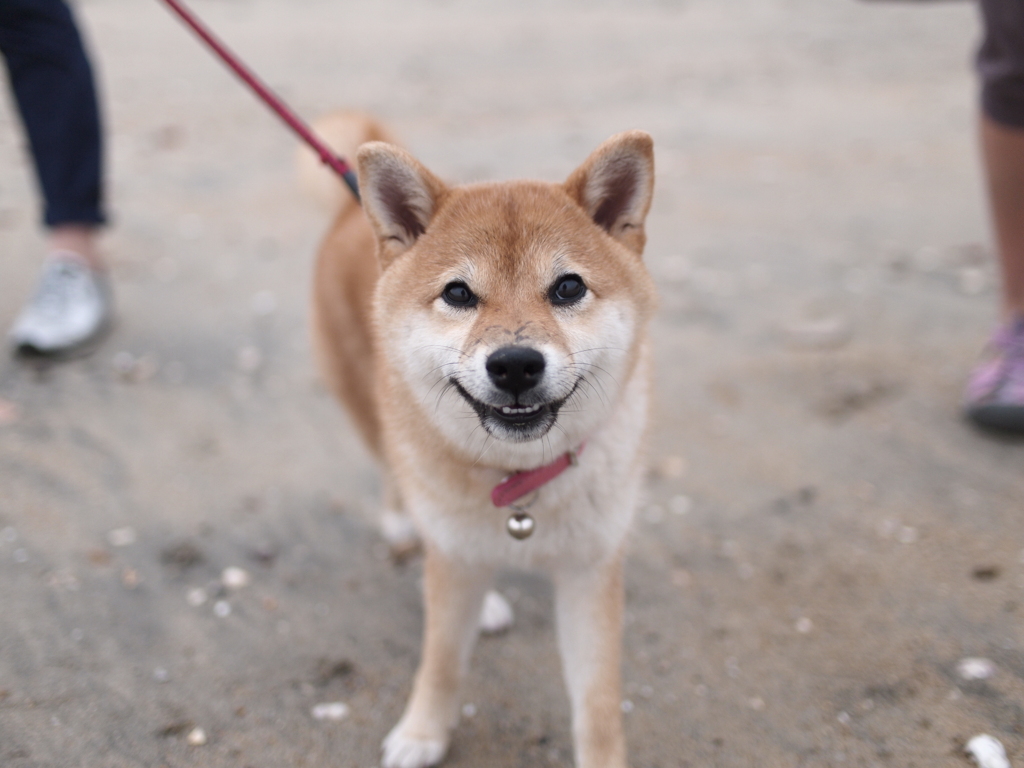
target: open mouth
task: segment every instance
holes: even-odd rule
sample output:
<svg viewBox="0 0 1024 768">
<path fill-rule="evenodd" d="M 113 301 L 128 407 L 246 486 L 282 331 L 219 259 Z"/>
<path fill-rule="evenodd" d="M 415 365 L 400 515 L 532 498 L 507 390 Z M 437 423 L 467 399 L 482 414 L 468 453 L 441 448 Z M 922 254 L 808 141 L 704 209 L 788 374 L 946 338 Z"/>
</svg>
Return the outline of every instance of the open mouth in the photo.
<svg viewBox="0 0 1024 768">
<path fill-rule="evenodd" d="M 558 411 L 575 389 L 575 387 L 566 397 L 554 402 L 535 404 L 490 405 L 476 399 L 454 379 L 450 380 L 457 392 L 473 407 L 485 429 L 493 434 L 494 427 L 503 427 L 502 431 L 507 437 L 510 432 L 514 439 L 522 440 L 535 439 L 547 432 L 555 422 Z"/>
<path fill-rule="evenodd" d="M 489 409 L 489 414 L 512 426 L 527 426 L 538 421 L 547 414 L 552 412 L 552 406 L 548 404 L 524 406 L 519 405 L 513 406 L 484 406 Z M 557 404 L 554 409 L 557 413 Z"/>
</svg>

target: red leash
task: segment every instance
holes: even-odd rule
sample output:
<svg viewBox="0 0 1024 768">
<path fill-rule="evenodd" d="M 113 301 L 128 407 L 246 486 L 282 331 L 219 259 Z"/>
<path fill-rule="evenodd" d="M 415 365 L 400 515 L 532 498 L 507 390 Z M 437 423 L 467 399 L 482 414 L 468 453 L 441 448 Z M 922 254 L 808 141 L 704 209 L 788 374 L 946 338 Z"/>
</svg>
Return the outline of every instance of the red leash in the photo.
<svg viewBox="0 0 1024 768">
<path fill-rule="evenodd" d="M 318 154 L 322 162 L 339 174 L 359 202 L 360 198 L 356 173 L 346 161 L 337 155 L 313 133 L 311 129 L 300 119 L 262 82 L 178 0 L 163 0 L 227 65 Z"/>
</svg>

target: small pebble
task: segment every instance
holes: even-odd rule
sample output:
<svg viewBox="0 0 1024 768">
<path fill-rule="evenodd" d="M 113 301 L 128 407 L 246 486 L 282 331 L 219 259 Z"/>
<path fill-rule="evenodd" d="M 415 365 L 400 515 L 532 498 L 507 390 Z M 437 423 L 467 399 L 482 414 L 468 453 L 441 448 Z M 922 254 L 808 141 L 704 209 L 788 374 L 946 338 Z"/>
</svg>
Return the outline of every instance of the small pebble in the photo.
<svg viewBox="0 0 1024 768">
<path fill-rule="evenodd" d="M 47 583 L 52 587 L 65 589 L 69 591 L 78 591 L 80 587 L 77 577 L 71 572 L 67 570 L 58 570 L 48 573 L 46 577 Z"/>
<path fill-rule="evenodd" d="M 469 719 L 474 717 L 477 713 L 477 708 L 474 704 L 470 703 L 465 703 L 462 708 L 462 717 Z"/>
<path fill-rule="evenodd" d="M 110 545 L 114 547 L 123 547 L 131 545 L 135 543 L 137 539 L 136 531 L 130 526 L 123 527 L 110 530 L 107 534 L 107 540 Z"/>
<path fill-rule="evenodd" d="M 656 466 L 656 471 L 659 476 L 665 479 L 678 479 L 684 476 L 688 468 L 686 459 L 677 455 L 671 455 L 663 458 Z"/>
<path fill-rule="evenodd" d="M 852 719 L 849 713 L 845 711 L 841 711 L 837 716 L 837 721 L 844 725 L 848 725 Z"/>
<path fill-rule="evenodd" d="M 135 589 L 141 581 L 138 571 L 129 567 L 122 569 L 121 578 L 122 585 L 129 589 Z"/>
<path fill-rule="evenodd" d="M 763 711 L 766 705 L 763 699 L 759 697 L 753 697 L 748 700 L 748 704 L 750 708 L 756 711 Z"/>
<path fill-rule="evenodd" d="M 1010 764 L 1004 747 L 999 740 L 987 734 L 980 734 L 970 739 L 965 746 L 965 752 L 978 764 L 979 768 L 1010 768 Z"/>
<path fill-rule="evenodd" d="M 216 616 L 220 618 L 224 618 L 230 615 L 232 609 L 230 603 L 224 600 L 218 600 L 213 607 L 213 611 Z"/>
<path fill-rule="evenodd" d="M 249 585 L 251 580 L 248 572 L 241 568 L 237 567 L 229 567 L 224 569 L 221 576 L 221 580 L 224 586 L 229 589 L 240 589 Z"/>
<path fill-rule="evenodd" d="M 14 423 L 19 419 L 19 410 L 16 404 L 0 397 L 0 426 Z"/>
<path fill-rule="evenodd" d="M 171 678 L 167 669 L 160 667 L 158 667 L 153 670 L 152 676 L 155 682 L 163 683 L 167 682 Z"/>
<path fill-rule="evenodd" d="M 635 706 L 633 702 L 630 699 L 626 699 L 621 702 L 620 708 L 622 712 L 626 714 L 630 713 L 634 710 Z"/>
<path fill-rule="evenodd" d="M 126 351 L 122 351 L 115 354 L 111 362 L 112 366 L 117 374 L 125 378 L 129 378 L 135 365 L 135 357 L 130 353 Z"/>
<path fill-rule="evenodd" d="M 95 566 L 100 567 L 104 567 L 110 565 L 112 557 L 106 550 L 98 548 L 93 548 L 88 551 L 87 556 L 90 563 Z"/>
<path fill-rule="evenodd" d="M 917 529 L 911 526 L 901 526 L 896 533 L 896 540 L 902 544 L 913 544 L 917 542 L 919 537 Z"/>
<path fill-rule="evenodd" d="M 131 378 L 133 382 L 139 383 L 148 381 L 154 377 L 159 372 L 159 363 L 152 355 L 142 355 L 136 362 Z"/>
<path fill-rule="evenodd" d="M 795 626 L 796 631 L 801 634 L 809 634 L 813 629 L 813 623 L 811 619 L 806 617 L 801 617 L 796 621 Z"/>
<path fill-rule="evenodd" d="M 975 267 L 968 267 L 960 270 L 959 277 L 959 286 L 962 293 L 969 296 L 975 296 L 984 292 L 987 287 L 988 280 L 985 273 L 982 269 Z"/>
<path fill-rule="evenodd" d="M 1001 573 L 1000 567 L 996 565 L 983 565 L 972 568 L 972 575 L 976 580 L 983 581 L 992 581 L 998 578 Z"/>
<path fill-rule="evenodd" d="M 673 584 L 678 587 L 688 587 L 692 582 L 692 575 L 687 570 L 676 568 L 671 573 L 671 580 Z"/>
<path fill-rule="evenodd" d="M 187 743 L 192 746 L 204 746 L 208 741 L 206 732 L 202 728 L 196 727 L 189 732 L 186 738 Z"/>
<path fill-rule="evenodd" d="M 732 679 L 738 678 L 741 673 L 741 671 L 738 660 L 734 657 L 727 658 L 725 663 L 727 675 Z"/>
<path fill-rule="evenodd" d="M 960 677 L 965 680 L 983 680 L 991 678 L 995 674 L 996 668 L 995 663 L 988 659 L 977 657 L 968 657 L 959 661 L 957 665 L 957 671 Z"/>
<path fill-rule="evenodd" d="M 782 330 L 789 344 L 794 347 L 805 349 L 816 349 L 827 350 L 839 348 L 847 344 L 852 339 L 852 325 L 847 319 L 841 316 L 831 316 L 827 317 L 810 319 L 803 318 L 783 324 Z"/>
<path fill-rule="evenodd" d="M 205 558 L 201 549 L 194 542 L 183 540 L 161 549 L 160 558 L 162 563 L 182 570 L 186 570 L 202 563 Z"/>
<path fill-rule="evenodd" d="M 340 721 L 345 719 L 348 715 L 350 711 L 349 706 L 342 702 L 323 702 L 312 707 L 311 712 L 312 717 L 317 720 L 328 721 Z"/>
<path fill-rule="evenodd" d="M 691 510 L 693 506 L 692 500 L 688 497 L 684 495 L 675 495 L 669 501 L 668 506 L 670 511 L 674 514 L 680 516 L 688 514 Z"/>
<path fill-rule="evenodd" d="M 123 351 L 116 354 L 112 360 L 112 365 L 116 374 L 123 380 L 127 382 L 141 383 L 149 380 L 157 373 L 159 366 L 155 358 L 149 355 L 143 355 L 136 357 L 129 352 Z"/>
<path fill-rule="evenodd" d="M 208 596 L 206 590 L 202 588 L 193 588 L 188 591 L 186 597 L 188 604 L 194 607 L 198 607 L 204 604 L 208 600 Z"/>
</svg>

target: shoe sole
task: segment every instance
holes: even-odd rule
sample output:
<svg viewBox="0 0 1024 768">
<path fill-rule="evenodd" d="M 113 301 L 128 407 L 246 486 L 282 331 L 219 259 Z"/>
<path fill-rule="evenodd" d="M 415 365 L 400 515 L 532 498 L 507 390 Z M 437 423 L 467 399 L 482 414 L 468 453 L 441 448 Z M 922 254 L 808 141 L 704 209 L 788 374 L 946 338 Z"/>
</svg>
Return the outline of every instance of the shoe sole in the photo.
<svg viewBox="0 0 1024 768">
<path fill-rule="evenodd" d="M 1000 404 L 985 404 L 971 407 L 967 409 L 967 416 L 979 426 L 989 430 L 1007 433 L 1024 434 L 1024 405 Z"/>
<path fill-rule="evenodd" d="M 112 330 L 114 323 L 113 318 L 109 316 L 93 334 L 86 339 L 72 346 L 49 350 L 40 348 L 28 343 L 15 344 L 14 349 L 14 356 L 19 359 L 30 361 L 67 361 L 85 357 L 96 351 L 106 339 Z"/>
</svg>

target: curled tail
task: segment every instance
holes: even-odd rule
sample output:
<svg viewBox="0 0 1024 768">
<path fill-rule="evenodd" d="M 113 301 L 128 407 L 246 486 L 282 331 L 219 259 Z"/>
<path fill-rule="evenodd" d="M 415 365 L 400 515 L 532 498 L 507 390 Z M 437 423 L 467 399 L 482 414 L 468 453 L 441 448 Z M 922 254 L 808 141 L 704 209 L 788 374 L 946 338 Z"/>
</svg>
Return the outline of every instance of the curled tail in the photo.
<svg viewBox="0 0 1024 768">
<path fill-rule="evenodd" d="M 336 111 L 323 116 L 313 122 L 312 127 L 315 133 L 333 150 L 352 165 L 359 146 L 369 141 L 383 141 L 394 143 L 387 131 L 372 117 L 363 113 L 347 111 Z M 355 200 L 341 179 L 328 167 L 324 165 L 314 151 L 304 144 L 298 148 L 296 160 L 300 187 L 326 210 L 336 215 L 355 204 Z"/>
</svg>

